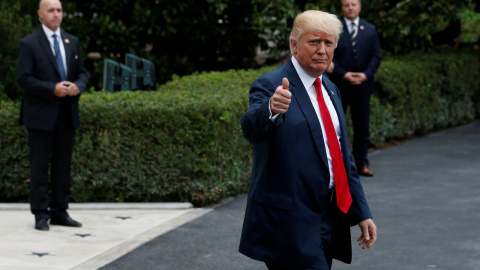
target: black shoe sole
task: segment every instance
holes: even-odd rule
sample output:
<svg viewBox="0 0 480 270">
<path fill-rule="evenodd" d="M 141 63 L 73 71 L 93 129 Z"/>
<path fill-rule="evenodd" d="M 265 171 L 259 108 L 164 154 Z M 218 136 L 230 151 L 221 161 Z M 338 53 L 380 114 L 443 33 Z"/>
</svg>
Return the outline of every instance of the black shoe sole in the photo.
<svg viewBox="0 0 480 270">
<path fill-rule="evenodd" d="M 50 225 L 66 226 L 67 227 L 82 227 L 81 223 L 80 225 L 69 224 L 60 222 L 50 221 Z"/>
</svg>

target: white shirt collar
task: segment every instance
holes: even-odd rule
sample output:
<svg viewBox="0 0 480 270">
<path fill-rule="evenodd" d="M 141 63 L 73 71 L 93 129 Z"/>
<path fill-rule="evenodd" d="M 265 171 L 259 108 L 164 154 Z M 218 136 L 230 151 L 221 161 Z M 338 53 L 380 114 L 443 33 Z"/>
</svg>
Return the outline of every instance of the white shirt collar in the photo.
<svg viewBox="0 0 480 270">
<path fill-rule="evenodd" d="M 59 37 L 61 37 L 60 32 L 60 28 L 59 26 L 55 32 L 54 32 L 43 24 L 42 23 L 42 27 L 44 32 L 48 38 L 52 38 L 52 35 L 55 34 Z"/>
<path fill-rule="evenodd" d="M 315 81 L 316 77 L 314 77 L 307 73 L 301 66 L 294 56 L 292 54 L 291 60 L 292 58 L 292 62 L 305 88 L 305 89 L 309 89 L 313 84 Z M 320 78 L 322 81 L 322 75 L 321 76 L 317 78 Z"/>
<path fill-rule="evenodd" d="M 351 23 L 354 22 L 356 26 L 357 28 L 359 24 L 359 20 L 360 20 L 358 16 L 355 20 L 352 21 L 348 19 L 345 16 L 344 19 L 346 23 L 349 28 L 351 27 Z"/>
</svg>

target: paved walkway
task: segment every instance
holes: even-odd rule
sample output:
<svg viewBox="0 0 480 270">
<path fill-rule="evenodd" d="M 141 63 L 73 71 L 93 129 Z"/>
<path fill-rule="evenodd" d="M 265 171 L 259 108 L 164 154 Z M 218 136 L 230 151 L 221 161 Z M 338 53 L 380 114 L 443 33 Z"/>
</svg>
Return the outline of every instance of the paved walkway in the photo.
<svg viewBox="0 0 480 270">
<path fill-rule="evenodd" d="M 349 269 L 394 270 L 446 269 L 479 270 L 480 265 L 480 121 L 471 124 L 433 134 L 395 146 L 372 152 L 369 157 L 375 174 L 374 178 L 361 178 L 380 236 L 371 250 L 362 250 L 354 245 L 352 265 L 334 262 L 333 270 Z M 49 232 L 41 232 L 33 230 L 33 219 L 28 210 L 0 210 L 0 269 L 124 269 L 207 270 L 266 269 L 263 263 L 252 260 L 237 252 L 246 199 L 244 195 L 213 208 L 196 209 L 190 208 L 137 210 L 133 209 L 81 210 L 72 205 L 71 216 L 85 224 L 81 229 L 52 226 Z M 355 239 L 360 233 L 358 227 L 352 227 L 352 235 Z M 43 257 L 34 253 L 49 253 Z"/>
<path fill-rule="evenodd" d="M 33 229 L 34 223 L 34 216 L 30 213 L 28 204 L 0 204 L 0 269 L 18 270 L 41 269 L 49 270 L 80 269 L 97 269 L 156 237 L 198 217 L 212 210 L 210 209 L 194 209 L 190 203 L 154 203 L 150 204 L 134 203 L 113 203 L 79 204 L 71 203 L 69 212 L 72 217 L 82 223 L 84 227 L 78 228 L 50 225 L 50 230 L 46 232 Z"/>
</svg>

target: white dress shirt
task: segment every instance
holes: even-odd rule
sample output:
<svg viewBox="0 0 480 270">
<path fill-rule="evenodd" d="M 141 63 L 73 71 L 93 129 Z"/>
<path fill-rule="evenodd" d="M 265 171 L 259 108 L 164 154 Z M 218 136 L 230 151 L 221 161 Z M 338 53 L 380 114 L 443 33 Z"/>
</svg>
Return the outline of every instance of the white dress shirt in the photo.
<svg viewBox="0 0 480 270">
<path fill-rule="evenodd" d="M 57 42 L 59 43 L 59 47 L 62 58 L 63 66 L 64 64 L 65 73 L 68 77 L 68 72 L 66 62 L 66 57 L 64 44 L 62 38 L 60 34 L 60 27 L 58 28 L 56 32 L 54 32 L 43 24 L 42 25 L 43 31 L 44 31 L 49 41 L 54 56 L 57 56 L 55 55 L 54 44 L 54 38 L 51 36 L 56 33 L 57 37 Z"/>
</svg>

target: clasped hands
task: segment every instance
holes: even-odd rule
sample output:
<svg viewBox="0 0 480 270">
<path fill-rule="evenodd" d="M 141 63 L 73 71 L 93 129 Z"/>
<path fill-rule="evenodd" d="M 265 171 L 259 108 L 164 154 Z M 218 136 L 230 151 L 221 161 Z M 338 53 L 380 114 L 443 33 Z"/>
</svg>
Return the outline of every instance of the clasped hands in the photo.
<svg viewBox="0 0 480 270">
<path fill-rule="evenodd" d="M 363 83 L 363 82 L 367 80 L 367 76 L 362 72 L 348 72 L 344 75 L 343 79 L 349 82 L 350 84 L 355 85 L 359 85 Z"/>
<path fill-rule="evenodd" d="M 54 95 L 58 97 L 72 96 L 76 96 L 78 94 L 79 90 L 76 84 L 73 83 L 68 81 L 64 81 L 57 83 L 54 90 Z"/>
</svg>

